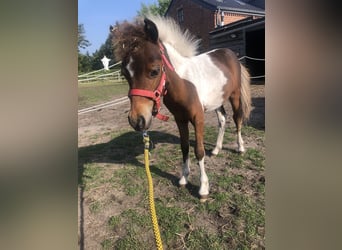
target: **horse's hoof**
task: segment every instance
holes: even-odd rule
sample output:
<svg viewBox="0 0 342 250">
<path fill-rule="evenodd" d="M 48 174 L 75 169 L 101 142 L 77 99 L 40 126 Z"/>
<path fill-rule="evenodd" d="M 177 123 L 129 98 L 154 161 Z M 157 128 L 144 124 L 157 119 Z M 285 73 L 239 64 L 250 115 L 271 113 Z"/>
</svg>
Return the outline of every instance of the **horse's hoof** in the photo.
<svg viewBox="0 0 342 250">
<path fill-rule="evenodd" d="M 181 188 L 185 188 L 186 186 L 186 184 L 179 184 L 180 189 Z"/>
<path fill-rule="evenodd" d="M 237 149 L 237 152 L 240 154 L 244 154 L 245 150 L 245 148 L 243 147 L 241 147 Z"/>
<path fill-rule="evenodd" d="M 211 155 L 216 156 L 218 155 L 219 151 L 219 150 L 215 148 L 215 149 L 211 151 Z"/>
<path fill-rule="evenodd" d="M 201 195 L 200 198 L 200 202 L 203 203 L 207 201 L 208 197 L 208 195 Z"/>
</svg>

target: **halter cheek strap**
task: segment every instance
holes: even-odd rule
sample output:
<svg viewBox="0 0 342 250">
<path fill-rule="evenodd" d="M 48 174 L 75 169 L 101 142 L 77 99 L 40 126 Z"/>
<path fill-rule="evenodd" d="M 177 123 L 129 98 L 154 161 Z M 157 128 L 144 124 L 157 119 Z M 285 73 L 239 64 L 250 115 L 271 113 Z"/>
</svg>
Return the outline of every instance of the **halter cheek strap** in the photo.
<svg viewBox="0 0 342 250">
<path fill-rule="evenodd" d="M 155 102 L 154 110 L 152 114 L 152 115 L 161 120 L 166 121 L 170 118 L 169 117 L 165 115 L 163 115 L 159 113 L 161 106 L 161 97 L 165 95 L 166 95 L 165 83 L 166 79 L 166 75 L 164 71 L 163 71 L 160 82 L 156 90 L 153 91 L 141 89 L 132 89 L 130 90 L 128 95 L 131 96 L 140 96 L 145 97 L 151 99 Z"/>
<path fill-rule="evenodd" d="M 128 94 L 128 96 L 140 96 L 148 98 L 153 100 L 155 104 L 154 109 L 152 115 L 161 120 L 166 121 L 170 118 L 169 117 L 165 115 L 160 114 L 161 102 L 161 97 L 166 95 L 167 92 L 165 88 L 166 76 L 165 70 L 164 69 L 164 65 L 166 65 L 171 71 L 175 71 L 172 65 L 168 59 L 165 54 L 165 50 L 162 44 L 160 42 L 159 44 L 161 54 L 163 67 L 162 74 L 159 85 L 157 87 L 154 91 L 147 90 L 141 89 L 131 89 Z"/>
</svg>

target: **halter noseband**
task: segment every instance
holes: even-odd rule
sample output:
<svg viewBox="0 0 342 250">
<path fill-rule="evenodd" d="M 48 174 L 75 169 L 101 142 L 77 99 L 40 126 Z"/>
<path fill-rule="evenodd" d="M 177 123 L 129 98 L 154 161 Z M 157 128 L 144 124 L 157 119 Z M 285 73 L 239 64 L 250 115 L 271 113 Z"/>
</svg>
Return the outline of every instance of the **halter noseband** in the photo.
<svg viewBox="0 0 342 250">
<path fill-rule="evenodd" d="M 166 81 L 166 75 L 164 67 L 166 65 L 171 71 L 175 71 L 171 63 L 168 59 L 165 54 L 165 49 L 161 42 L 159 42 L 159 46 L 162 59 L 162 74 L 159 85 L 157 87 L 154 91 L 147 90 L 141 89 L 130 89 L 128 96 L 140 96 L 148 98 L 153 100 L 155 104 L 152 115 L 161 120 L 166 121 L 170 118 L 169 117 L 165 115 L 163 115 L 159 113 L 161 106 L 161 97 L 165 95 L 166 95 L 165 83 Z"/>
</svg>

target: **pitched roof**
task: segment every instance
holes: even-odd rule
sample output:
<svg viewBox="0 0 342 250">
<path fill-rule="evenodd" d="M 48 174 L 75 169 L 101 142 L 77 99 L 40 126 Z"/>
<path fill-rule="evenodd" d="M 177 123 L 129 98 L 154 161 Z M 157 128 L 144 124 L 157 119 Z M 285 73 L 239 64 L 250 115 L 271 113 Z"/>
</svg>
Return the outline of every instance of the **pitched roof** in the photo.
<svg viewBox="0 0 342 250">
<path fill-rule="evenodd" d="M 248 13 L 258 14 L 265 15 L 265 1 L 263 0 L 196 0 L 194 1 L 198 3 L 205 7 L 212 9 L 217 9 L 219 8 L 224 11 L 230 11 Z"/>
</svg>

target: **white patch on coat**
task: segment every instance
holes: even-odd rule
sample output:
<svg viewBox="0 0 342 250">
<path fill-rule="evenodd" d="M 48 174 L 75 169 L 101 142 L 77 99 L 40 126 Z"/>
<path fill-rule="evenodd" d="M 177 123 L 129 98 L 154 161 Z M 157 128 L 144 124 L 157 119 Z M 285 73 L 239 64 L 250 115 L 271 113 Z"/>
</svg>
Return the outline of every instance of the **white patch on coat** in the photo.
<svg viewBox="0 0 342 250">
<path fill-rule="evenodd" d="M 223 101 L 223 88 L 228 80 L 225 76 L 223 72 L 215 65 L 208 53 L 212 52 L 212 51 L 192 57 L 184 57 L 179 54 L 171 45 L 165 44 L 172 64 L 173 64 L 177 73 L 180 77 L 189 81 L 195 85 L 199 99 L 203 107 L 204 111 L 212 111 L 218 108 L 222 105 Z"/>
<path fill-rule="evenodd" d="M 190 159 L 188 158 L 184 164 L 183 162 L 181 177 L 179 181 L 179 184 L 182 186 L 186 185 L 188 182 L 188 178 L 190 171 Z"/>
<path fill-rule="evenodd" d="M 131 56 L 130 59 L 126 67 L 132 79 L 134 76 L 134 72 L 132 68 L 133 60 L 133 59 Z"/>
<path fill-rule="evenodd" d="M 217 109 L 216 112 L 218 120 L 219 126 L 219 131 L 217 139 L 216 146 L 212 151 L 213 156 L 214 155 L 217 155 L 218 153 L 222 148 L 223 141 L 225 129 L 225 125 L 226 121 L 225 114 L 224 116 L 220 109 Z"/>
<path fill-rule="evenodd" d="M 200 183 L 199 195 L 201 196 L 205 196 L 209 194 L 209 181 L 205 171 L 204 161 L 204 157 L 199 161 L 200 173 Z"/>
</svg>

